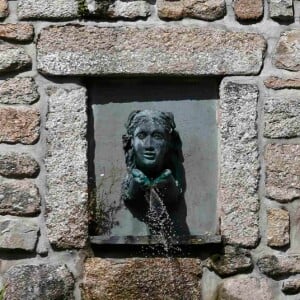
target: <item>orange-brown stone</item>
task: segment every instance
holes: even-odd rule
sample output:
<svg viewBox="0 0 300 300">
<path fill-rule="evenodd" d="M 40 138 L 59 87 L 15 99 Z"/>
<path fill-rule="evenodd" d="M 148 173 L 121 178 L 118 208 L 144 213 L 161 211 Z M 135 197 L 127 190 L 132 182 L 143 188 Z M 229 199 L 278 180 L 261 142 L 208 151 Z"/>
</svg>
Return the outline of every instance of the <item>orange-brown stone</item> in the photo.
<svg viewBox="0 0 300 300">
<path fill-rule="evenodd" d="M 250 0 L 252 1 L 246 0 L 235 0 L 234 3 L 234 9 L 235 15 L 237 19 L 243 21 L 256 20 L 260 19 L 263 15 L 264 9 L 264 4 L 262 0 Z"/>
<path fill-rule="evenodd" d="M 40 115 L 37 109 L 31 108 L 20 108 L 2 107 L 0 110 L 0 143 L 13 143 L 32 144 L 36 142 L 39 137 L 39 133 Z"/>
</svg>

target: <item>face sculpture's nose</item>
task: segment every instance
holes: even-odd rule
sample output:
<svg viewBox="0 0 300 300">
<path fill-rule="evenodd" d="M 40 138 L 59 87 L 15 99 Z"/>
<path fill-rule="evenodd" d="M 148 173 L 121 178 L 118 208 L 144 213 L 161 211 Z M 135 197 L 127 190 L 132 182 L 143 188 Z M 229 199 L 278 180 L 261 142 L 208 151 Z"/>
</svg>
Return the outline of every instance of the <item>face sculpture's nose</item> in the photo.
<svg viewBox="0 0 300 300">
<path fill-rule="evenodd" d="M 154 150 L 154 145 L 153 140 L 151 136 L 152 135 L 148 135 L 145 139 L 144 142 L 144 146 L 145 150 L 152 151 Z"/>
</svg>

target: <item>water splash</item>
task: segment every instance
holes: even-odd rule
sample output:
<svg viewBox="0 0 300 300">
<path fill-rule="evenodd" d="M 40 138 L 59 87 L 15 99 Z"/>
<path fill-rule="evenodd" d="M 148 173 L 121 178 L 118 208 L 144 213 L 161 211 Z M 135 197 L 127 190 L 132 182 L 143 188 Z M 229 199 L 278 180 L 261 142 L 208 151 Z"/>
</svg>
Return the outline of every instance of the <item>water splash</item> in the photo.
<svg viewBox="0 0 300 300">
<path fill-rule="evenodd" d="M 149 205 L 149 209 L 146 217 L 146 221 L 149 227 L 151 237 L 154 236 L 163 247 L 163 253 L 168 257 L 174 252 L 180 251 L 180 248 L 175 244 L 178 244 L 177 238 L 176 234 L 174 230 L 174 226 L 166 207 L 162 199 L 159 194 L 159 190 L 155 187 L 151 187 L 146 193 L 145 197 Z"/>
</svg>

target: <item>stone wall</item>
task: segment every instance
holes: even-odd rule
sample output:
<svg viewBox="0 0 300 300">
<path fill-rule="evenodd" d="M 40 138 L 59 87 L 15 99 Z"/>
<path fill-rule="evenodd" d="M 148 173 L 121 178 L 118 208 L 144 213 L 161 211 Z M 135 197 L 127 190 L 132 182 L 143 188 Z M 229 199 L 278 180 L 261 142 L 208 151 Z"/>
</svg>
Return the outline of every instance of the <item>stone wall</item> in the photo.
<svg viewBox="0 0 300 300">
<path fill-rule="evenodd" d="M 299 299 L 300 287 L 300 91 L 300 0 L 293 0 L 69 0 L 0 0 L 0 229 L 0 251 L 1 299 L 202 299 L 207 300 L 244 299 Z M 89 219 L 87 133 L 88 113 L 88 76 L 97 76 L 99 81 L 112 77 L 175 78 L 200 80 L 207 75 L 221 82 L 218 110 L 219 134 L 219 197 L 218 201 L 222 247 L 210 250 L 206 258 L 201 251 L 192 258 L 155 258 L 140 257 L 106 258 L 95 256 L 89 245 L 88 232 Z"/>
</svg>

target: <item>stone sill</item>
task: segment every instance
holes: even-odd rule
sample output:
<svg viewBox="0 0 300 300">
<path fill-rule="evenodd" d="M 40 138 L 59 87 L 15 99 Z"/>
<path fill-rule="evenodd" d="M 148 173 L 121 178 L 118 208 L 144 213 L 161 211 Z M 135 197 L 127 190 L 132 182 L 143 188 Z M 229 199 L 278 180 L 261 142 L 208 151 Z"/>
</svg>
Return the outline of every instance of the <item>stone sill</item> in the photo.
<svg viewBox="0 0 300 300">
<path fill-rule="evenodd" d="M 112 236 L 110 237 L 103 235 L 99 236 L 90 236 L 90 243 L 93 245 L 123 245 L 161 245 L 165 243 L 160 236 Z M 179 245 L 177 246 L 184 245 L 182 246 L 189 245 L 189 246 L 193 245 L 197 246 L 202 245 L 217 244 L 221 244 L 221 236 L 208 233 L 199 235 L 181 236 L 179 242 L 176 238 L 170 243 L 173 245 Z"/>
</svg>

